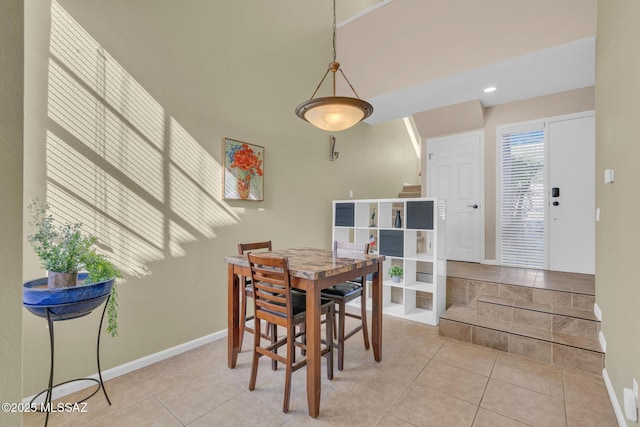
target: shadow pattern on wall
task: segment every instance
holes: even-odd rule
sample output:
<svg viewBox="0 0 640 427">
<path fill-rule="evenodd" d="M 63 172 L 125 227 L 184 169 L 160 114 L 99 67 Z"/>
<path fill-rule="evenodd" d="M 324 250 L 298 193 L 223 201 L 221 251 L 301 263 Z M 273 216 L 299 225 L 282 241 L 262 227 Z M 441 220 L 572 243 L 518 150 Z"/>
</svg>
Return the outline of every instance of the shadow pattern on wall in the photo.
<svg viewBox="0 0 640 427">
<path fill-rule="evenodd" d="M 46 140 L 47 200 L 53 215 L 63 221 L 82 222 L 86 231 L 98 237 L 103 251 L 126 273 L 141 276 L 149 273 L 146 266 L 149 262 L 186 255 L 181 245 L 197 240 L 215 238 L 215 228 L 237 223 L 242 210 L 230 207 L 221 200 L 222 167 L 153 97 L 54 0 L 51 9 L 51 29 L 48 71 L 48 120 Z"/>
</svg>

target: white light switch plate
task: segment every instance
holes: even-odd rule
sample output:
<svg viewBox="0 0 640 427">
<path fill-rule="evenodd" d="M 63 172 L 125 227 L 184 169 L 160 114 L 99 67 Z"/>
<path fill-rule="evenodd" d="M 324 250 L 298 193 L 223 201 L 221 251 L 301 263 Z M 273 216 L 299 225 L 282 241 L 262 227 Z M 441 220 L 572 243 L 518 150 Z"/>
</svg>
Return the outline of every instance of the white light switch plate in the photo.
<svg viewBox="0 0 640 427">
<path fill-rule="evenodd" d="M 605 184 L 611 183 L 614 182 L 614 170 L 612 169 L 606 169 L 604 172 L 604 180 Z"/>
</svg>

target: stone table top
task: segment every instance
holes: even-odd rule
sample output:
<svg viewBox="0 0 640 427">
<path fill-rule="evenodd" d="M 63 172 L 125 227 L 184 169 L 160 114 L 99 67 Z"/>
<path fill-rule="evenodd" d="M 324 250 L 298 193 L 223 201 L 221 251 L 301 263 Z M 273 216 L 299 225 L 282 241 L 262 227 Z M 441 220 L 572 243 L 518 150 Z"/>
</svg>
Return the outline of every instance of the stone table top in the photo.
<svg viewBox="0 0 640 427">
<path fill-rule="evenodd" d="M 338 257 L 332 250 L 309 248 L 292 248 L 290 249 L 276 250 L 269 252 L 260 252 L 261 256 L 287 257 L 289 262 L 290 275 L 296 277 L 313 280 L 317 280 L 383 262 L 385 258 L 385 255 L 369 254 L 351 254 L 347 257 L 343 256 Z M 247 267 L 249 267 L 248 258 L 244 256 L 237 255 L 224 257 L 227 263 Z"/>
</svg>

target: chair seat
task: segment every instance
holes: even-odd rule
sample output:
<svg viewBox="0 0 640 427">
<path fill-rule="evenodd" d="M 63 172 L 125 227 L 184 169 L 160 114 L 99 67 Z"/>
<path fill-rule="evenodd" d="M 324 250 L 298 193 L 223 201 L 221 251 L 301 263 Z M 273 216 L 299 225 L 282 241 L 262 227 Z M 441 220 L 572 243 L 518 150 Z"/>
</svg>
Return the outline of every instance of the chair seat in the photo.
<svg viewBox="0 0 640 427">
<path fill-rule="evenodd" d="M 295 316 L 302 313 L 306 312 L 306 293 L 297 291 L 292 291 L 292 305 L 293 315 Z M 329 305 L 334 303 L 330 299 L 321 298 L 321 306 Z"/>
<path fill-rule="evenodd" d="M 323 289 L 321 293 L 330 296 L 347 297 L 355 293 L 361 292 L 362 286 L 358 284 L 349 282 L 343 282 L 345 283 L 340 283 L 325 289 Z"/>
</svg>

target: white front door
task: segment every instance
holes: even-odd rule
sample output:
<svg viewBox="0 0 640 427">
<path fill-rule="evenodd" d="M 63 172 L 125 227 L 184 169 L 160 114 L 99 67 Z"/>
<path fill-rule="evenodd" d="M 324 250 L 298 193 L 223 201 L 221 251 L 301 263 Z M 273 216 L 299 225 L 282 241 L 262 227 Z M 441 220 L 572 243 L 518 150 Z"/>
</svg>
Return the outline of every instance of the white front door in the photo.
<svg viewBox="0 0 640 427">
<path fill-rule="evenodd" d="M 594 274 L 595 266 L 595 117 L 591 116 L 551 122 L 548 129 L 548 169 L 549 173 L 548 186 L 549 215 L 548 228 L 548 266 L 549 270 Z"/>
<path fill-rule="evenodd" d="M 481 261 L 483 199 L 481 190 L 483 181 L 481 163 L 483 137 L 481 132 L 476 132 L 427 140 L 426 152 L 427 172 L 427 196 L 446 199 L 446 255 L 447 259 L 460 261 L 477 262 Z"/>
</svg>

